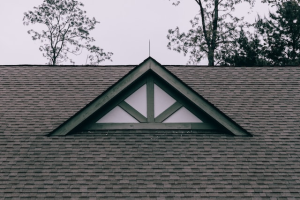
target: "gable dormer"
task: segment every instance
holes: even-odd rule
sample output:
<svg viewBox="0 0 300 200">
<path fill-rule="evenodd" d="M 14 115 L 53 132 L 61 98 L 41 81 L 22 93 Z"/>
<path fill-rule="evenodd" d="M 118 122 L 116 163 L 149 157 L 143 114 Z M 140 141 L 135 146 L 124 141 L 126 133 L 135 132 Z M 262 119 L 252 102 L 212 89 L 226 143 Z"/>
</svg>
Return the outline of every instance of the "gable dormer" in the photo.
<svg viewBox="0 0 300 200">
<path fill-rule="evenodd" d="M 211 104 L 156 61 L 153 58 L 149 57 L 125 76 L 81 110 L 51 133 L 49 135 L 66 135 L 75 130 L 108 130 L 145 129 L 162 130 L 166 129 L 203 130 L 218 130 L 232 133 L 234 135 L 249 135 L 247 132 Z"/>
</svg>

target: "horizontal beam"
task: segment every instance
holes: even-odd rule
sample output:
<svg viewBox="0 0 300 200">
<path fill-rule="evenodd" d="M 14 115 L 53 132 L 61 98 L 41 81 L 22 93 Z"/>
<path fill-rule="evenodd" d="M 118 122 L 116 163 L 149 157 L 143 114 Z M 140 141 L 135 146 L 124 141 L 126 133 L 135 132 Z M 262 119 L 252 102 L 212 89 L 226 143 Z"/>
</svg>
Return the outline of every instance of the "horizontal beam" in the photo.
<svg viewBox="0 0 300 200">
<path fill-rule="evenodd" d="M 97 130 L 104 130 L 108 129 L 113 130 L 120 130 L 141 129 L 154 129 L 152 130 L 162 129 L 166 130 L 167 129 L 184 129 L 188 130 L 192 129 L 205 130 L 216 130 L 216 127 L 203 123 L 96 123 L 85 128 L 85 130 L 90 130 L 88 131 Z"/>
</svg>

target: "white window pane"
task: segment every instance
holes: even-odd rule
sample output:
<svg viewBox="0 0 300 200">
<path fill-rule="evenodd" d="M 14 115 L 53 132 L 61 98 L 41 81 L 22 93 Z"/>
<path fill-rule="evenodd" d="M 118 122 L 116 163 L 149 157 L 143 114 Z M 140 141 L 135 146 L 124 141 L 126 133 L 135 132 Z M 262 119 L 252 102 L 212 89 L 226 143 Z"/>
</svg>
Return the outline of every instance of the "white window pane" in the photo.
<svg viewBox="0 0 300 200">
<path fill-rule="evenodd" d="M 202 123 L 202 121 L 188 110 L 184 107 L 183 107 L 174 113 L 163 122 L 164 123 Z"/>
<path fill-rule="evenodd" d="M 118 106 L 117 106 L 109 112 L 99 120 L 98 119 L 97 123 L 139 123 L 138 121 L 121 108 Z"/>
<path fill-rule="evenodd" d="M 155 84 L 154 85 L 154 116 L 156 117 L 168 108 L 173 104 L 177 101 L 174 99 L 159 87 Z"/>
<path fill-rule="evenodd" d="M 126 104 L 127 103 L 139 112 L 144 116 L 147 117 L 147 98 L 146 85 L 144 85 L 136 91 L 126 99 L 125 100 Z"/>
</svg>

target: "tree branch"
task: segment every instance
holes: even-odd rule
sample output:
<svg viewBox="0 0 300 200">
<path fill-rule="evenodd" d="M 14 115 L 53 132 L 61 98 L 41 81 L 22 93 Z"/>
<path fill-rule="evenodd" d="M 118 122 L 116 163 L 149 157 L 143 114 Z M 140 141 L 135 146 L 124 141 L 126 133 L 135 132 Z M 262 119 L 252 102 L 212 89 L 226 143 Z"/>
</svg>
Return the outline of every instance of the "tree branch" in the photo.
<svg viewBox="0 0 300 200">
<path fill-rule="evenodd" d="M 218 0 L 215 0 L 215 7 L 214 11 L 215 11 L 214 13 L 213 26 L 212 43 L 211 41 L 212 45 L 212 49 L 215 49 L 216 45 L 216 42 L 215 44 L 216 40 L 217 33 L 218 23 L 217 25 L 218 21 L 218 6 L 219 6 L 218 2 L 219 4 Z"/>
<path fill-rule="evenodd" d="M 210 49 L 211 44 L 210 46 L 210 39 L 208 37 L 206 28 L 205 21 L 204 11 L 201 0 L 195 0 L 198 4 L 200 6 L 200 10 L 202 22 L 202 26 L 204 34 L 205 39 L 208 46 Z"/>
</svg>

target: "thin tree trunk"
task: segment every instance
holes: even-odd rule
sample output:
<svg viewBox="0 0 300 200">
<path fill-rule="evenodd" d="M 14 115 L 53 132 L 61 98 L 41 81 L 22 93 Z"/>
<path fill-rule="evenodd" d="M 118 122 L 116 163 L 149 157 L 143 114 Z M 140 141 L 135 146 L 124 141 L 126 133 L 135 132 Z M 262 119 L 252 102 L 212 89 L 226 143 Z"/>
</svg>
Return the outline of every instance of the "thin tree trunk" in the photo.
<svg viewBox="0 0 300 200">
<path fill-rule="evenodd" d="M 209 49 L 208 56 L 208 63 L 209 61 L 208 65 L 210 66 L 214 66 L 214 49 Z"/>
<path fill-rule="evenodd" d="M 56 65 L 56 58 L 54 57 L 52 61 L 52 65 Z"/>
<path fill-rule="evenodd" d="M 208 61 L 209 59 L 209 66 L 214 66 L 214 60 L 215 60 L 214 56 L 214 52 L 216 48 L 216 42 L 217 36 L 218 32 L 217 34 L 218 24 L 218 14 L 219 10 L 218 8 L 219 4 L 219 0 L 215 0 L 214 5 L 215 3 L 214 12 L 214 16 L 212 24 L 213 24 L 213 28 L 212 32 L 213 30 L 211 41 L 211 48 L 209 50 Z"/>
</svg>

